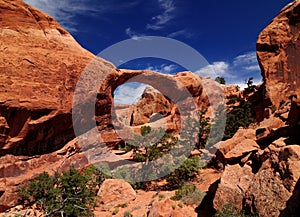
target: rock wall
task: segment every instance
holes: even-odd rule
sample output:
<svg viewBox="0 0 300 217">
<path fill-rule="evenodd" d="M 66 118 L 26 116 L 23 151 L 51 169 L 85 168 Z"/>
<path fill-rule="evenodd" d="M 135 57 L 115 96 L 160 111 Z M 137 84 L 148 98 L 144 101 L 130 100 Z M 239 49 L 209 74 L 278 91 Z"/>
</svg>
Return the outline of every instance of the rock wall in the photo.
<svg viewBox="0 0 300 217">
<path fill-rule="evenodd" d="M 79 76 L 89 62 L 95 58 L 94 55 L 82 48 L 67 31 L 62 28 L 52 17 L 26 4 L 22 0 L 10 1 L 0 0 L 0 73 L 1 77 L 0 82 L 0 115 L 1 123 L 0 132 L 1 136 L 0 143 L 0 155 L 10 154 L 23 155 L 32 155 L 52 152 L 60 148 L 69 141 L 74 138 L 74 133 L 72 127 L 72 121 L 71 112 L 73 93 Z M 104 70 L 109 70 L 114 66 L 99 58 L 97 63 L 102 65 Z"/>
<path fill-rule="evenodd" d="M 290 96 L 296 94 L 299 96 L 300 90 L 300 67 L 299 63 L 300 55 L 300 1 L 297 0 L 286 6 L 279 14 L 260 34 L 257 41 L 257 54 L 263 77 L 265 90 L 264 91 L 264 96 L 265 106 L 275 105 L 278 108 L 281 101 L 283 100 L 287 101 Z"/>
</svg>

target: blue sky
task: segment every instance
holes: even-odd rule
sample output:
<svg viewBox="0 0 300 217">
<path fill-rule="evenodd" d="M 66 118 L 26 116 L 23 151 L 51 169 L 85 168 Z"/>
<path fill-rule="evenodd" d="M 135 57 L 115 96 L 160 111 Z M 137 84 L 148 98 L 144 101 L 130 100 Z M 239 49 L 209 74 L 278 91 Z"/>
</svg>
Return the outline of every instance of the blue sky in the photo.
<svg viewBox="0 0 300 217">
<path fill-rule="evenodd" d="M 82 46 L 95 54 L 120 41 L 130 38 L 136 39 L 141 36 L 161 36 L 174 38 L 185 43 L 194 48 L 204 56 L 210 65 L 195 72 L 201 74 L 209 68 L 213 67 L 217 74 L 224 77 L 228 83 L 235 83 L 241 86 L 246 79 L 252 76 L 256 82 L 261 81 L 260 71 L 256 60 L 255 45 L 258 35 L 279 12 L 286 5 L 292 0 L 253 0 L 249 1 L 233 0 L 222 1 L 218 0 L 203 1 L 199 0 L 63 0 L 24 0 L 28 3 L 46 12 L 55 18 L 61 25 L 67 29 Z M 174 63 L 162 60 L 149 59 L 136 60 L 123 65 L 122 68 L 147 69 L 173 74 L 184 69 Z M 121 87 L 116 91 L 121 98 L 116 102 L 121 103 L 125 102 L 120 94 L 132 92 Z M 141 92 L 141 85 L 132 85 L 136 88 Z"/>
</svg>

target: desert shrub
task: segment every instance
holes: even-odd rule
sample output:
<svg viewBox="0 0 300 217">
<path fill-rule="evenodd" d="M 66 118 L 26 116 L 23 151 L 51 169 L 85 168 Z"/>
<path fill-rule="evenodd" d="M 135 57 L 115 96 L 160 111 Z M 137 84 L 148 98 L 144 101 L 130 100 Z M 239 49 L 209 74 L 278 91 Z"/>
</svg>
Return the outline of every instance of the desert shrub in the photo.
<svg viewBox="0 0 300 217">
<path fill-rule="evenodd" d="M 181 138 L 180 141 L 181 144 L 187 147 L 193 148 L 195 147 L 199 149 L 204 148 L 206 145 L 208 137 L 210 132 L 211 126 L 210 122 L 212 122 L 210 118 L 205 116 L 207 111 L 207 108 L 201 108 L 201 109 L 197 114 L 197 118 L 188 117 L 184 122 L 185 131 L 182 131 L 180 135 Z"/>
<path fill-rule="evenodd" d="M 183 208 L 183 203 L 181 202 L 179 202 L 178 206 L 181 208 Z"/>
<path fill-rule="evenodd" d="M 119 211 L 119 208 L 116 208 L 112 210 L 112 215 L 116 215 Z"/>
<path fill-rule="evenodd" d="M 199 172 L 199 168 L 200 158 L 197 156 L 194 157 L 186 159 L 179 168 L 176 169 L 167 176 L 166 179 L 168 183 L 168 185 L 172 188 L 177 188 L 181 186 L 187 181 L 189 181 L 196 177 L 196 176 Z"/>
<path fill-rule="evenodd" d="M 189 184 L 183 184 L 179 189 L 175 191 L 175 196 L 171 197 L 172 200 L 181 200 L 184 204 L 189 205 L 199 205 L 203 199 L 205 195 L 205 193 L 199 191 L 199 189 L 197 189 L 195 185 Z"/>
<path fill-rule="evenodd" d="M 276 105 L 272 105 L 271 108 L 271 112 L 274 113 L 275 113 L 277 109 Z"/>
<path fill-rule="evenodd" d="M 245 89 L 245 92 L 248 94 L 254 91 L 256 87 L 257 86 L 252 83 L 254 83 L 253 80 L 255 78 L 251 77 L 249 78 L 247 78 L 249 79 L 245 81 L 245 82 L 247 86 Z"/>
<path fill-rule="evenodd" d="M 224 77 L 219 77 L 219 76 L 215 78 L 215 81 L 221 84 L 224 84 L 225 86 L 226 82 Z"/>
<path fill-rule="evenodd" d="M 176 144 L 177 140 L 173 135 L 167 133 L 166 134 L 164 129 L 154 130 L 149 126 L 143 126 L 141 129 L 141 134 L 143 135 L 136 135 L 134 136 L 134 140 L 130 142 L 126 145 L 125 150 L 128 151 L 133 150 L 133 159 L 138 162 L 146 162 L 155 160 L 161 157 L 166 153 L 170 151 L 175 144 Z"/>
<path fill-rule="evenodd" d="M 215 217 L 259 217 L 259 215 L 257 214 L 245 214 L 245 212 L 241 210 L 238 210 L 231 205 L 224 205 L 221 209 L 221 210 L 217 212 L 214 216 Z"/>
<path fill-rule="evenodd" d="M 248 128 L 250 124 L 255 122 L 255 119 L 252 118 L 251 106 L 250 102 L 243 100 L 245 99 L 239 98 L 235 98 L 236 102 L 238 102 L 238 105 L 233 107 L 231 110 L 227 110 L 227 114 L 226 125 L 223 140 L 225 140 L 231 138 L 236 133 L 239 128 L 239 127 Z"/>
<path fill-rule="evenodd" d="M 286 101 L 285 100 L 281 100 L 280 102 L 280 106 L 278 107 L 281 107 L 286 104 Z"/>
<path fill-rule="evenodd" d="M 148 169 L 144 169 L 142 168 L 138 174 L 134 169 L 128 167 L 122 166 L 118 168 L 117 168 L 115 172 L 112 174 L 114 174 L 113 177 L 118 179 L 122 179 L 126 181 L 131 184 L 131 186 L 135 189 L 149 190 L 149 188 L 151 185 L 151 181 L 140 182 L 136 182 L 135 177 L 139 176 L 142 180 L 153 180 L 157 179 L 157 174 L 147 168 Z M 142 166 L 146 166 L 144 163 Z"/>
<path fill-rule="evenodd" d="M 124 208 L 128 207 L 128 202 L 122 204 L 120 204 L 116 207 Z"/>
<path fill-rule="evenodd" d="M 45 172 L 41 174 L 35 179 L 31 181 L 26 185 L 19 188 L 18 192 L 21 198 L 21 202 L 26 206 L 28 205 L 37 204 L 40 209 L 44 211 L 46 216 L 92 216 L 92 209 L 95 205 L 95 200 L 97 185 L 101 184 L 98 180 L 104 180 L 98 177 L 103 175 L 94 167 L 90 167 L 86 169 L 82 173 L 77 170 L 72 165 L 69 170 L 61 174 L 56 173 L 52 176 Z"/>
<path fill-rule="evenodd" d="M 133 216 L 129 210 L 128 210 L 124 212 L 123 217 L 133 217 Z"/>
</svg>

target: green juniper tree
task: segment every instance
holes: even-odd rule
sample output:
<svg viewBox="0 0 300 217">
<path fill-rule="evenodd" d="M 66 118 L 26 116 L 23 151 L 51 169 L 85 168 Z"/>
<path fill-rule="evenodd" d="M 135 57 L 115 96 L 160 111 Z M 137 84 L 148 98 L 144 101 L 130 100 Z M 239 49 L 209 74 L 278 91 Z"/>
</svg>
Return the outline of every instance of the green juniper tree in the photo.
<svg viewBox="0 0 300 217">
<path fill-rule="evenodd" d="M 86 169 L 81 173 L 72 165 L 69 170 L 61 174 L 55 173 L 55 175 L 51 176 L 46 172 L 41 174 L 35 179 L 31 181 L 26 185 L 20 187 L 18 191 L 22 202 L 25 206 L 29 206 L 33 204 L 37 204 L 39 208 L 45 212 L 45 216 L 93 216 L 92 210 L 95 204 L 95 200 L 97 185 L 101 184 L 99 180 L 103 181 L 103 179 L 99 179 L 99 176 L 103 177 L 102 173 L 100 172 L 93 166 Z"/>
<path fill-rule="evenodd" d="M 225 78 L 223 77 L 219 77 L 219 76 L 215 78 L 215 81 L 221 84 L 225 85 L 226 83 Z"/>
</svg>

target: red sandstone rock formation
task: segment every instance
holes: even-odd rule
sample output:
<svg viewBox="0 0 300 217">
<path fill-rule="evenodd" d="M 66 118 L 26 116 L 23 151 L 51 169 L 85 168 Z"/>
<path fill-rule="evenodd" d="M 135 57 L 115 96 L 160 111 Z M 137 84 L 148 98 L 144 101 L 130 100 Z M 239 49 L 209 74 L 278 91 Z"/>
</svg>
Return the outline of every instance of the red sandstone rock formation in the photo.
<svg viewBox="0 0 300 217">
<path fill-rule="evenodd" d="M 72 126 L 71 111 L 72 106 L 73 94 L 78 78 L 88 63 L 95 58 L 94 55 L 82 48 L 67 31 L 62 28 L 52 17 L 26 4 L 22 0 L 12 1 L 0 0 L 0 48 L 1 52 L 0 65 L 0 94 L 1 137 L 0 148 L 0 155 L 8 154 L 29 155 L 47 153 L 54 151 L 62 147 L 62 145 L 74 138 Z M 102 65 L 104 70 L 110 70 L 114 67 L 103 59 L 98 58 L 98 64 Z"/>
<path fill-rule="evenodd" d="M 285 7 L 279 14 L 261 33 L 257 41 L 257 55 L 262 70 L 262 74 L 264 81 L 265 90 L 264 97 L 266 106 L 270 105 L 270 102 L 278 107 L 281 100 L 287 101 L 289 96 L 296 94 L 299 96 L 300 90 L 300 79 L 299 75 L 300 69 L 299 61 L 300 57 L 299 43 L 300 17 L 300 1 L 294 1 Z"/>
<path fill-rule="evenodd" d="M 1 163 L 0 182 L 0 211 L 16 205 L 17 199 L 16 190 L 18 185 L 27 181 L 43 171 L 61 171 L 73 163 L 77 164 L 81 167 L 89 163 L 81 151 L 81 144 L 77 144 L 69 150 L 66 144 L 75 138 L 72 122 L 72 104 L 74 92 L 79 77 L 87 66 L 89 70 L 97 71 L 100 76 L 96 78 L 104 83 L 97 91 L 95 114 L 91 114 L 90 119 L 95 117 L 99 130 L 106 129 L 101 138 L 111 146 L 122 139 L 116 133 L 111 125 L 111 107 L 113 103 L 113 92 L 120 85 L 133 78 L 137 81 L 146 81 L 150 78 L 156 82 L 152 86 L 169 95 L 178 102 L 184 100 L 186 88 L 191 91 L 190 95 L 197 98 L 199 102 L 207 101 L 202 90 L 201 82 L 198 77 L 189 73 L 183 73 L 174 77 L 149 71 L 116 70 L 112 64 L 95 56 L 81 47 L 66 30 L 61 27 L 52 17 L 26 4 L 20 0 L 12 1 L 0 0 L 0 76 L 0 159 Z M 79 124 L 86 128 L 80 133 L 84 133 L 95 126 L 84 125 L 90 121 L 82 118 L 81 114 L 87 111 L 83 109 L 74 120 L 75 124 Z M 95 99 L 90 99 L 91 95 L 83 95 L 78 102 L 84 104 L 91 101 L 95 107 Z M 171 91 L 174 87 L 179 90 L 176 94 Z M 187 103 L 186 108 L 191 109 Z"/>
<path fill-rule="evenodd" d="M 49 16 L 31 7 L 19 0 L 13 1 L 0 0 L 0 66 L 0 156 L 0 212 L 17 204 L 16 190 L 18 185 L 26 182 L 42 172 L 62 171 L 74 163 L 79 167 L 83 167 L 89 163 L 88 156 L 81 152 L 81 146 L 74 139 L 71 115 L 72 102 L 75 86 L 81 73 L 91 60 L 95 59 L 94 66 L 109 77 L 98 77 L 103 83 L 96 98 L 96 119 L 99 130 L 108 129 L 101 138 L 112 145 L 121 140 L 111 126 L 111 107 L 113 103 L 113 93 L 116 88 L 130 79 L 141 82 L 150 78 L 157 82 L 151 85 L 164 93 L 168 93 L 170 86 L 163 85 L 167 82 L 177 88 L 180 94 L 184 89 L 188 89 L 197 106 L 208 105 L 215 106 L 222 100 L 209 79 L 201 78 L 188 72 L 180 73 L 173 78 L 149 71 L 115 70 L 113 65 L 93 55 L 79 46 L 70 34 Z M 263 216 L 291 216 L 298 212 L 294 208 L 299 206 L 299 164 L 300 160 L 299 141 L 299 101 L 294 97 L 287 109 L 283 107 L 271 117 L 252 129 L 238 131 L 234 138 L 221 143 L 217 156 L 225 168 L 214 198 L 214 207 L 218 209 L 227 203 L 250 212 L 257 212 Z M 298 66 L 297 61 L 300 57 L 298 48 L 299 12 L 299 1 L 295 1 L 284 9 L 261 34 L 257 43 L 257 51 L 265 82 L 259 92 L 264 100 L 263 106 L 256 107 L 261 112 L 272 103 L 278 106 L 279 102 L 299 92 Z M 153 113 L 171 111 L 171 115 L 176 113 L 171 102 L 167 103 L 166 98 L 159 97 L 167 106 L 166 110 L 160 106 L 155 110 L 149 112 L 150 116 L 145 116 L 146 110 L 142 112 L 139 124 L 149 119 Z M 170 201 L 155 204 L 150 213 L 164 213 L 163 206 L 168 203 L 167 215 L 171 212 Z M 95 145 L 90 143 L 87 152 L 93 154 Z M 182 99 L 171 92 L 170 96 L 180 103 Z M 89 95 L 82 97 L 78 103 L 83 103 L 89 100 Z M 87 122 L 79 116 L 77 121 L 83 125 Z M 224 89 L 230 93 L 238 94 L 233 88 Z M 256 103 L 260 101 L 260 97 L 254 98 Z M 148 103 L 146 96 L 144 100 Z"/>
<path fill-rule="evenodd" d="M 158 114 L 159 114 L 163 117 L 170 115 L 172 108 L 173 106 L 174 108 L 174 103 L 170 100 L 168 99 L 162 94 L 158 91 L 150 86 L 147 86 L 143 93 L 141 97 L 133 107 L 130 116 L 130 124 L 131 126 L 135 126 L 142 125 L 149 122 L 150 120 L 151 119 L 156 118 L 152 116 Z"/>
</svg>

